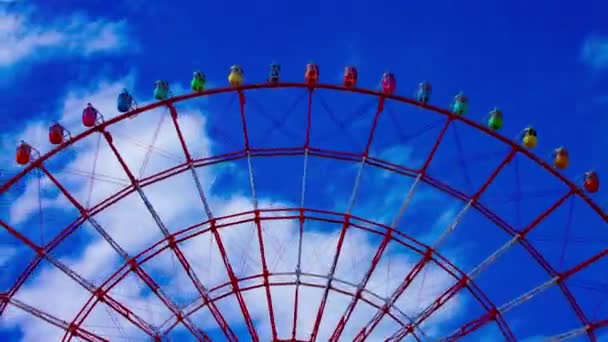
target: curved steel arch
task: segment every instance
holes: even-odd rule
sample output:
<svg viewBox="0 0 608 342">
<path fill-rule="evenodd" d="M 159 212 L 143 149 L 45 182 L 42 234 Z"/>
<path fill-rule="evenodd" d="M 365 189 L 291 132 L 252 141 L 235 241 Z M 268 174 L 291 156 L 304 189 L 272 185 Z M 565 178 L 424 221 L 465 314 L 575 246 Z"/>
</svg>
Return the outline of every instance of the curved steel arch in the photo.
<svg viewBox="0 0 608 342">
<path fill-rule="evenodd" d="M 202 302 L 198 299 L 184 307 L 188 308 L 193 307 L 187 311 L 187 315 L 192 315 L 207 306 L 208 302 Z M 160 327 L 169 326 L 163 330 L 165 336 L 179 323 L 169 319 L 162 323 Z M 210 302 L 214 302 L 234 294 L 234 288 L 212 298 Z M 264 274 L 256 274 L 241 278 L 238 282 L 248 281 L 256 279 L 263 278 Z M 326 279 L 327 275 L 301 272 L 300 274 L 308 277 L 320 279 Z M 269 284 L 276 286 L 296 286 L 296 281 L 288 282 L 284 281 Z M 279 272 L 271 274 L 271 276 L 297 276 L 298 272 Z M 343 289 L 332 288 L 331 290 L 353 297 L 357 294 Z M 340 278 L 333 278 L 336 282 L 356 288 L 356 284 L 347 281 Z M 400 309 L 393 305 L 391 308 L 409 321 L 413 320 Z M 241 288 L 241 291 L 254 290 L 264 286 L 263 282 L 262 284 L 249 285 L 247 288 Z M 405 325 L 404 321 L 394 316 L 396 315 L 390 312 L 386 314 L 400 325 Z M 366 289 L 363 291 L 378 300 L 384 300 L 381 296 L 376 293 Z M 223 288 L 228 287 L 232 284 L 228 282 L 213 287 L 212 291 L 218 291 Z M 368 299 L 362 297 L 360 300 L 373 307 L 379 309 L 379 305 L 372 302 Z M 313 283 L 301 282 L 302 285 L 314 288 L 322 288 L 322 285 Z"/>
<path fill-rule="evenodd" d="M 241 93 L 248 90 L 261 89 L 287 88 L 318 89 L 324 89 L 342 91 L 369 95 L 389 99 L 423 108 L 446 116 L 451 120 L 460 121 L 504 143 L 533 161 L 565 184 L 569 189 L 574 189 L 575 193 L 595 211 L 608 224 L 608 213 L 603 211 L 601 207 L 582 191 L 577 185 L 553 168 L 545 161 L 517 143 L 494 131 L 466 117 L 457 115 L 445 109 L 429 104 L 425 104 L 408 97 L 392 94 L 386 94 L 379 91 L 361 88 L 351 88 L 329 84 L 314 84 L 285 82 L 276 84 L 264 83 L 243 85 L 239 87 L 229 87 L 219 88 L 177 96 L 141 107 L 115 117 L 83 132 L 46 153 L 26 167 L 0 187 L 0 193 L 4 192 L 27 173 L 54 155 L 67 147 L 97 131 L 102 131 L 113 124 L 146 111 L 160 107 L 170 105 L 191 99 L 229 92 L 237 92 Z"/>
<path fill-rule="evenodd" d="M 128 275 L 130 268 L 143 265 L 148 261 L 169 248 L 173 243 L 178 244 L 189 240 L 203 234 L 210 233 L 214 229 L 218 230 L 241 224 L 254 222 L 256 213 L 272 213 L 269 217 L 260 216 L 259 220 L 288 220 L 301 219 L 340 223 L 341 219 L 328 219 L 326 215 L 342 217 L 346 214 L 323 210 L 303 208 L 277 208 L 275 209 L 263 209 L 247 211 L 216 218 L 198 223 L 175 233 L 170 238 L 163 238 L 133 257 L 134 262 L 125 263 L 114 273 L 104 281 L 100 287 L 103 293 L 107 293 Z M 395 230 L 388 226 L 355 216 L 351 216 L 355 221 L 351 227 L 377 235 L 390 237 L 389 241 L 394 242 L 421 255 L 425 255 L 430 251 L 430 259 L 446 273 L 460 282 L 466 279 L 466 274 L 436 251 L 405 233 Z M 468 281 L 465 286 L 487 311 L 494 311 L 495 307 L 486 295 L 472 281 Z M 92 295 L 81 311 L 70 325 L 78 328 L 83 323 L 100 299 L 98 296 Z M 233 290 L 227 293 L 200 304 L 188 311 L 186 315 L 191 315 L 211 303 L 228 295 L 233 295 L 237 291 Z M 232 284 L 227 282 L 209 289 L 210 294 Z M 239 282 L 262 277 L 262 273 L 237 279 Z M 250 217 L 217 225 L 217 221 L 238 218 L 242 216 L 252 216 Z M 170 324 L 170 329 L 164 330 L 164 334 L 169 333 L 179 322 L 179 318 L 173 317 L 177 319 Z M 295 214 L 276 217 L 276 213 L 297 213 Z M 269 274 L 270 276 L 283 275 L 288 273 L 282 272 Z M 400 324 L 403 323 L 395 317 L 389 315 Z M 282 285 L 296 285 L 295 281 Z M 512 333 L 508 330 L 504 332 L 508 336 Z M 377 294 L 371 293 L 374 297 L 381 298 Z M 396 308 L 395 304 L 391 304 L 390 308 Z M 261 284 L 253 288 L 258 288 L 265 285 Z M 377 304 L 367 303 L 378 308 Z M 314 274 L 305 274 L 314 278 Z M 318 275 L 323 279 L 327 276 Z M 312 287 L 322 287 L 317 284 Z M 502 320 L 501 316 L 496 319 Z"/>
<path fill-rule="evenodd" d="M 546 163 L 526 149 L 481 125 L 461 116 L 457 116 L 443 109 L 419 103 L 411 99 L 399 96 L 387 95 L 374 91 L 362 89 L 353 89 L 330 85 L 311 85 L 296 83 L 285 83 L 277 85 L 250 85 L 237 88 L 224 88 L 212 90 L 201 93 L 188 94 L 146 106 L 112 119 L 94 128 L 84 132 L 49 152 L 33 162 L 0 188 L 0 192 L 4 192 L 19 179 L 36 167 L 43 167 L 43 162 L 56 153 L 96 131 L 104 132 L 107 127 L 126 118 L 160 106 L 168 105 L 171 109 L 174 103 L 196 97 L 232 91 L 236 91 L 242 96 L 243 92 L 250 89 L 271 88 L 309 88 L 311 97 L 315 88 L 341 90 L 376 96 L 382 99 L 390 99 L 411 104 L 431 110 L 447 116 L 445 129 L 453 120 L 459 120 L 511 146 L 512 154 L 521 153 L 541 166 L 557 177 L 571 189 L 567 196 L 576 195 L 583 199 L 604 221 L 608 222 L 607 214 L 574 184 L 552 168 Z M 423 181 L 451 195 L 464 201 L 468 198 L 468 206 L 472 206 L 513 236 L 521 236 L 517 240 L 547 271 L 551 275 L 558 275 L 540 254 L 527 241 L 523 235 L 534 228 L 535 223 L 523 230 L 524 234 L 515 230 L 473 198 L 451 188 L 451 193 L 440 187 L 442 184 L 422 172 L 401 167 L 398 173 L 412 176 L 417 175 Z M 47 252 L 53 248 L 79 226 L 84 221 L 81 216 L 73 225 L 69 226 L 44 248 L 37 250 Z M 358 158 L 352 158 L 353 154 L 310 148 L 312 154 L 328 157 L 340 157 L 347 160 L 358 161 Z M 249 156 L 256 153 L 260 155 L 277 155 L 277 149 L 253 149 L 247 146 L 247 150 L 233 153 L 232 158 L 242 152 Z M 582 311 L 566 287 L 560 281 L 559 285 L 580 318 Z M 368 164 L 388 169 L 396 165 L 373 158 L 369 158 Z M 22 275 L 21 279 L 33 270 L 41 259 L 39 254 Z M 297 153 L 296 149 L 290 148 L 283 151 L 286 155 Z M 13 289 L 8 293 L 8 297 L 14 295 Z M 208 157 L 208 163 L 219 162 L 215 161 Z M 61 235 L 67 231 L 68 235 Z M 164 178 L 160 176 L 157 180 Z"/>
</svg>

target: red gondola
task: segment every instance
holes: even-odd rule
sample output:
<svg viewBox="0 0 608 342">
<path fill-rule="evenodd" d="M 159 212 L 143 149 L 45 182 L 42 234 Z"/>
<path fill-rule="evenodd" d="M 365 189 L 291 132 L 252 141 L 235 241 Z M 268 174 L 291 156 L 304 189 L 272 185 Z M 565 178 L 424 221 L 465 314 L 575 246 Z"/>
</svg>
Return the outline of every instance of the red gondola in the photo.
<svg viewBox="0 0 608 342">
<path fill-rule="evenodd" d="M 16 155 L 16 162 L 20 165 L 25 165 L 29 163 L 31 159 L 32 149 L 32 147 L 28 144 L 22 141 L 18 147 L 17 146 Z"/>
<path fill-rule="evenodd" d="M 56 145 L 63 143 L 66 131 L 65 131 L 64 127 L 59 124 L 60 123 L 56 123 L 49 127 L 49 140 L 51 144 Z"/>
<path fill-rule="evenodd" d="M 389 72 L 385 72 L 382 76 L 381 82 L 381 86 L 384 93 L 389 95 L 394 93 L 396 89 L 396 80 L 394 74 Z"/>
<path fill-rule="evenodd" d="M 355 87 L 358 79 L 358 74 L 357 69 L 353 66 L 348 66 L 346 67 L 345 67 L 343 83 L 345 87 Z"/>
<path fill-rule="evenodd" d="M 89 103 L 85 109 L 83 110 L 82 117 L 82 122 L 85 127 L 94 127 L 97 123 L 98 115 L 98 111 Z"/>
<path fill-rule="evenodd" d="M 305 77 L 306 83 L 310 84 L 314 84 L 318 83 L 319 78 L 319 74 L 320 74 L 318 65 L 313 63 L 310 63 L 306 65 Z"/>
<path fill-rule="evenodd" d="M 583 183 L 585 190 L 591 193 L 595 193 L 600 190 L 599 189 L 600 184 L 599 182 L 599 178 L 598 174 L 594 171 L 589 171 L 585 173 L 584 179 L 584 183 Z"/>
</svg>

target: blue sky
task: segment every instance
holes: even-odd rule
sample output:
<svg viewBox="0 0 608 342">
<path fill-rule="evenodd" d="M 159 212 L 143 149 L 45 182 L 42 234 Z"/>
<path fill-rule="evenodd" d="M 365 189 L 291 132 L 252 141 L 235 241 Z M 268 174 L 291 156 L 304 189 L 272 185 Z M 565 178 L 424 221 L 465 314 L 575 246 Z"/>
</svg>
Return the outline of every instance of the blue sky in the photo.
<svg viewBox="0 0 608 342">
<path fill-rule="evenodd" d="M 460 89 L 470 98 L 469 119 L 480 123 L 495 105 L 505 114 L 504 135 L 514 139 L 526 125 L 533 125 L 540 134 L 536 154 L 550 162 L 552 149 L 563 144 L 571 153 L 571 167 L 563 173 L 579 184 L 585 170 L 596 169 L 603 179 L 608 172 L 608 93 L 608 28 L 602 15 L 608 7 L 599 1 L 584 1 L 575 6 L 561 6 L 549 1 L 499 1 L 473 4 L 453 1 L 413 2 L 275 2 L 185 3 L 130 1 L 121 2 L 65 1 L 58 3 L 17 1 L 0 7 L 0 65 L 1 115 L 2 181 L 19 171 L 13 160 L 14 147 L 22 137 L 43 152 L 50 150 L 45 136 L 48 124 L 58 119 L 75 134 L 82 131 L 78 113 L 89 100 L 108 118 L 115 116 L 115 95 L 126 86 L 141 104 L 151 103 L 154 80 L 167 78 L 175 94 L 185 93 L 193 70 L 206 72 L 209 87 L 225 86 L 229 65 L 241 64 L 248 84 L 265 81 L 271 61 L 281 63 L 283 80 L 300 81 L 308 61 L 319 63 L 323 83 L 340 83 L 345 64 L 358 66 L 360 87 L 375 89 L 384 70 L 397 75 L 397 94 L 412 96 L 419 81 L 428 80 L 434 85 L 431 103 L 445 108 Z M 566 201 L 530 234 L 529 241 L 557 271 L 564 271 L 608 247 L 608 226 L 578 198 Z M 508 224 L 520 230 L 567 192 L 566 186 L 520 154 L 500 174 L 479 200 Z M 472 195 L 507 154 L 509 148 L 464 124 L 458 122 L 449 129 L 428 174 L 465 193 Z M 47 178 L 29 175 L 1 198 L 0 217 L 32 240 L 46 243 L 78 214 Z M 388 100 L 371 147 L 372 155 L 406 167 L 421 167 L 442 125 L 442 116 Z M 48 162 L 48 166 L 79 200 L 96 204 L 129 182 L 107 146 L 94 134 Z M 359 153 L 365 142 L 378 100 L 362 95 L 319 91 L 314 94 L 312 145 L 323 148 Z M 242 132 L 236 95 L 224 94 L 177 104 L 187 144 L 197 158 L 242 149 Z M 247 119 L 254 147 L 294 147 L 303 144 L 307 95 L 304 89 L 247 92 Z M 110 130 L 130 167 L 146 176 L 180 163 L 184 158 L 165 108 L 120 123 Z M 582 326 L 560 289 L 556 285 L 503 316 L 518 340 L 534 341 Z M 547 274 L 518 243 L 475 280 L 494 305 L 500 306 L 550 279 Z M 438 251 L 467 273 L 510 238 L 477 210 L 470 209 Z M 70 322 L 87 298 L 86 292 L 45 260 L 15 297 Z M 424 243 L 432 244 L 466 205 L 424 183 L 417 187 L 412 202 L 397 228 Z M 307 167 L 306 206 L 344 212 L 361 163 L 311 158 Z M 414 180 L 366 165 L 352 214 L 390 225 Z M 252 158 L 259 207 L 299 207 L 303 156 L 274 158 Z M 87 222 L 52 253 L 98 286 L 123 263 Z M 95 217 L 133 256 L 163 237 L 138 197 L 131 195 Z M 252 208 L 248 166 L 245 159 L 198 169 L 217 217 Z M 201 221 L 201 210 L 190 176 L 185 173 L 145 189 L 171 233 Z M 589 321 L 608 319 L 607 261 L 602 259 L 566 282 Z M 303 269 L 325 275 L 331 265 L 340 224 L 307 223 Z M 177 305 L 187 307 L 198 295 L 170 251 L 144 265 Z M 367 289 L 386 297 L 419 258 L 417 254 L 391 242 Z M 399 310 L 414 316 L 454 282 L 443 270 L 431 264 L 397 304 Z M 430 337 L 442 337 L 484 312 L 471 294 L 463 291 L 421 329 Z M 382 239 L 355 231 L 350 233 L 336 274 L 357 284 Z M 264 234 L 275 267 L 293 273 L 298 234 L 295 222 L 269 223 Z M 227 280 L 208 232 L 183 244 L 185 252 L 210 288 Z M 110 292 L 138 310 L 139 314 L 159 325 L 171 315 L 136 277 L 130 277 Z M 251 224 L 223 234 L 238 275 L 259 273 L 259 257 Z M 62 332 L 11 307 L 0 322 L 2 340 L 34 340 Z M 3 230 L 0 234 L 1 292 L 9 289 L 34 255 Z M 141 332 L 100 304 L 83 325 L 117 340 L 141 337 Z M 262 337 L 269 334 L 265 293 L 253 291 L 245 296 Z M 233 295 L 217 303 L 239 336 L 247 340 L 249 335 Z M 332 293 L 319 339 L 327 338 L 349 300 Z M 343 337 L 352 336 L 376 311 L 360 303 Z M 193 314 L 192 319 L 214 338 L 224 337 L 206 309 Z M 468 340 L 501 340 L 498 326 L 492 322 L 470 336 Z M 304 314 L 315 315 L 321 291 L 308 290 Z M 400 327 L 386 318 L 369 340 L 390 335 Z M 308 338 L 313 316 L 300 319 L 298 337 Z M 273 297 L 292 303 L 293 289 L 274 289 Z M 174 340 L 191 338 L 181 324 L 169 334 Z M 591 197 L 605 209 L 608 204 L 605 190 Z M 97 181 L 90 187 L 88 176 L 96 159 Z M 294 310 L 290 305 L 275 310 L 286 317 Z M 278 334 L 291 334 L 290 319 Z M 598 337 L 606 336 L 606 328 L 595 331 Z M 285 122 L 278 129 L 272 123 L 283 118 Z M 63 293 L 46 301 L 48 293 Z M 43 219 L 41 238 L 39 203 Z"/>
</svg>

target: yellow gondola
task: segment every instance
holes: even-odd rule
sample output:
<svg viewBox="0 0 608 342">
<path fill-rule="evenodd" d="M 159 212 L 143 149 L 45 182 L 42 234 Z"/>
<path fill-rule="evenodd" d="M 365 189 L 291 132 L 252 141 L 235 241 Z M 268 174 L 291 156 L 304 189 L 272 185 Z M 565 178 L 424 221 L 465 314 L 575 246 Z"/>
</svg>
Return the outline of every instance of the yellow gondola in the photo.
<svg viewBox="0 0 608 342">
<path fill-rule="evenodd" d="M 238 87 L 242 85 L 243 81 L 243 75 L 244 73 L 242 68 L 238 65 L 232 65 L 230 69 L 230 73 L 228 77 L 229 84 L 233 87 Z"/>
<path fill-rule="evenodd" d="M 527 127 L 523 132 L 522 142 L 525 147 L 529 148 L 533 148 L 537 146 L 537 133 L 535 129 L 531 127 Z"/>
</svg>

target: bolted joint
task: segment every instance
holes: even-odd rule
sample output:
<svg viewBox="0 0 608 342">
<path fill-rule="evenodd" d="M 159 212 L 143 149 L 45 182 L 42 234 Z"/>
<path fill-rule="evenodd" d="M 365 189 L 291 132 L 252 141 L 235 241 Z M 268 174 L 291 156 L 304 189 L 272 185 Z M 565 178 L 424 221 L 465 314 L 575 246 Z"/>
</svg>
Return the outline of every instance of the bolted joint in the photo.
<svg viewBox="0 0 608 342">
<path fill-rule="evenodd" d="M 363 286 L 358 286 L 357 290 L 354 297 L 358 300 L 362 298 L 362 296 L 364 288 Z"/>
<path fill-rule="evenodd" d="M 105 292 L 102 288 L 98 288 L 95 292 L 94 294 L 99 300 L 103 302 L 104 300 Z"/>
<path fill-rule="evenodd" d="M 175 237 L 176 236 L 172 234 L 167 237 L 169 247 L 173 249 L 174 248 L 176 247 Z"/>
<path fill-rule="evenodd" d="M 304 208 L 299 208 L 299 219 L 300 223 L 304 223 L 305 219 L 305 212 Z"/>
<path fill-rule="evenodd" d="M 78 205 L 76 207 L 79 212 L 83 218 L 87 219 L 88 221 L 90 218 L 90 216 L 88 212 L 83 206 L 78 203 L 77 203 Z"/>
<path fill-rule="evenodd" d="M 387 240 L 390 240 L 392 238 L 394 231 L 394 229 L 390 227 L 388 227 L 387 231 L 386 236 L 385 236 Z"/>
<path fill-rule="evenodd" d="M 40 171 L 44 172 L 44 167 L 39 157 L 31 162 L 32 167 L 40 169 Z"/>
<path fill-rule="evenodd" d="M 129 259 L 128 263 L 130 267 L 131 270 L 134 271 L 138 268 L 138 264 L 136 260 L 134 258 L 130 258 L 132 259 Z"/>
<path fill-rule="evenodd" d="M 46 250 L 42 247 L 38 247 L 36 248 L 36 252 L 41 258 L 45 258 L 47 254 Z"/>
</svg>

